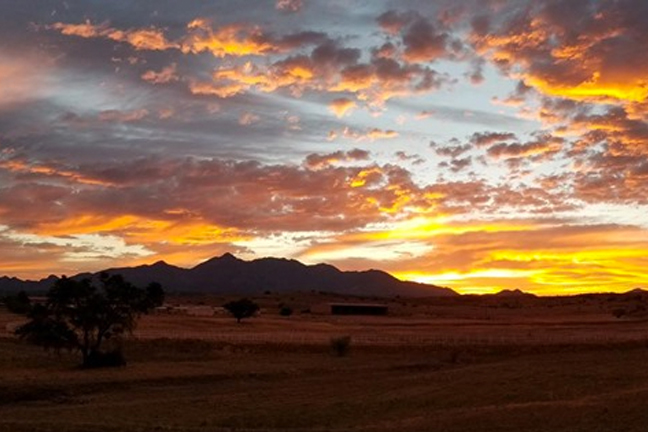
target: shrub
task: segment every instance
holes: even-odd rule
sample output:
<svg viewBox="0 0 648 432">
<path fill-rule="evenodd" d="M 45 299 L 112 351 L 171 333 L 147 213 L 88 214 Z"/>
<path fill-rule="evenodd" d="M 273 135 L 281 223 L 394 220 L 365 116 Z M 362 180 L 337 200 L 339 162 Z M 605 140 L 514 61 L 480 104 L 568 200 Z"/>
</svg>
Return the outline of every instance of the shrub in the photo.
<svg viewBox="0 0 648 432">
<path fill-rule="evenodd" d="M 121 367 L 126 366 L 126 361 L 120 348 L 114 350 L 105 352 L 97 351 L 93 351 L 88 357 L 86 361 L 83 366 L 85 368 L 94 368 L 117 367 Z"/>
<path fill-rule="evenodd" d="M 250 317 L 254 315 L 259 309 L 259 305 L 250 300 L 246 298 L 241 299 L 236 301 L 229 302 L 222 306 L 240 323 L 242 319 Z"/>
<path fill-rule="evenodd" d="M 279 312 L 279 313 L 282 317 L 283 316 L 287 317 L 292 315 L 293 313 L 293 309 L 287 306 L 282 306 Z"/>
<path fill-rule="evenodd" d="M 626 315 L 626 310 L 622 308 L 617 308 L 612 311 L 613 316 L 617 317 L 615 318 L 620 318 Z"/>
<path fill-rule="evenodd" d="M 349 353 L 351 342 L 351 336 L 342 336 L 340 337 L 335 337 L 331 338 L 330 343 L 331 349 L 334 354 L 340 357 L 345 356 Z"/>
<path fill-rule="evenodd" d="M 30 312 L 32 306 L 29 297 L 25 291 L 21 291 L 17 294 L 4 297 L 4 302 L 8 310 L 13 313 L 18 314 L 24 315 Z"/>
</svg>

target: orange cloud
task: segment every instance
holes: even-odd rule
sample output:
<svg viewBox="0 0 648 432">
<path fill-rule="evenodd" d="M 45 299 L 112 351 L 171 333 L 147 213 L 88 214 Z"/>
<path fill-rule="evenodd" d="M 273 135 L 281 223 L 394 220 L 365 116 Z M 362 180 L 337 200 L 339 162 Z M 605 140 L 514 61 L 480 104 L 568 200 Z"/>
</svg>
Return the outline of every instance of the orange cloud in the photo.
<svg viewBox="0 0 648 432">
<path fill-rule="evenodd" d="M 177 73 L 177 65 L 173 62 L 170 66 L 164 67 L 161 71 L 157 72 L 149 70 L 142 74 L 141 78 L 144 80 L 153 84 L 164 84 L 175 81 L 179 81 L 179 77 Z"/>
<path fill-rule="evenodd" d="M 154 28 L 146 29 L 122 30 L 109 27 L 106 23 L 96 25 L 91 23 L 89 20 L 81 24 L 67 24 L 58 22 L 48 26 L 45 28 L 56 30 L 65 35 L 86 38 L 103 38 L 125 43 L 129 44 L 138 50 L 163 50 L 180 47 L 175 43 L 168 41 L 162 31 Z"/>
<path fill-rule="evenodd" d="M 329 105 L 329 109 L 339 118 L 343 117 L 347 114 L 353 109 L 357 106 L 355 102 L 347 98 L 337 98 L 332 101 Z"/>
<path fill-rule="evenodd" d="M 648 97 L 648 77 L 645 72 L 648 68 L 648 60 L 635 54 L 645 43 L 645 29 L 632 18 L 633 8 L 623 3 L 598 2 L 590 6 L 586 2 L 578 4 L 553 4 L 549 2 L 539 2 L 535 7 L 522 10 L 496 28 L 473 28 L 472 41 L 479 51 L 512 77 L 521 79 L 523 83 L 545 95 L 593 103 L 612 103 L 631 104 L 645 101 Z M 564 19 L 568 16 L 579 19 Z"/>
<path fill-rule="evenodd" d="M 30 163 L 19 160 L 0 160 L 0 169 L 4 169 L 11 172 L 25 174 L 29 174 L 46 177 L 53 179 L 60 179 L 69 182 L 97 186 L 114 186 L 111 182 L 85 175 L 73 170 L 69 170 L 63 167 L 58 166 L 34 163 Z"/>
<path fill-rule="evenodd" d="M 518 288 L 544 295 L 589 291 L 625 291 L 644 284 L 643 269 L 648 261 L 643 251 L 648 243 L 648 232 L 638 227 L 604 226 L 574 226 L 537 221 L 458 222 L 451 219 L 420 217 L 391 224 L 391 228 L 370 227 L 358 232 L 338 235 L 335 239 L 316 244 L 301 253 L 300 257 L 309 261 L 323 258 L 346 267 L 359 269 L 374 266 L 391 270 L 393 274 L 403 279 L 450 286 L 464 293 L 479 293 Z M 410 245 L 398 254 L 385 253 L 403 244 Z"/>
<path fill-rule="evenodd" d="M 329 40 L 315 47 L 310 56 L 300 54 L 283 59 L 270 64 L 256 64 L 250 61 L 242 65 L 218 67 L 212 75 L 213 82 L 204 82 L 190 81 L 190 88 L 193 93 L 202 94 L 209 94 L 225 98 L 252 90 L 269 93 L 285 88 L 297 97 L 307 90 L 334 93 L 352 93 L 357 99 L 375 109 L 382 109 L 385 102 L 392 98 L 425 93 L 435 90 L 445 82 L 445 78 L 431 69 L 418 65 L 402 64 L 391 58 L 373 58 L 369 64 L 358 63 L 359 50 L 342 48 Z M 348 97 L 340 97 L 330 107 L 338 116 L 349 111 L 352 107 Z M 284 43 L 277 42 L 272 50 L 281 50 Z M 306 41 L 317 39 L 310 37 Z"/>
<path fill-rule="evenodd" d="M 55 72 L 52 62 L 49 58 L 41 56 L 37 58 L 25 53 L 16 53 L 0 49 L 0 83 L 4 83 L 0 86 L 0 110 L 7 108 L 15 104 L 42 97 L 47 94 L 50 86 L 47 83 L 47 78 L 53 76 Z"/>
<path fill-rule="evenodd" d="M 88 214 L 77 216 L 54 223 L 43 223 L 37 226 L 33 232 L 41 236 L 58 236 L 90 234 L 116 235 L 123 238 L 130 244 L 143 244 L 154 250 L 158 243 L 171 244 L 181 246 L 194 246 L 236 241 L 249 239 L 250 237 L 242 234 L 237 229 L 218 226 L 196 218 L 171 220 L 157 219 L 150 219 L 133 215 L 122 215 L 113 217 L 99 214 Z"/>
<path fill-rule="evenodd" d="M 327 154 L 310 154 L 304 161 L 304 165 L 310 169 L 315 169 L 315 170 L 329 167 L 333 165 L 345 162 L 350 162 L 365 161 L 369 160 L 369 152 L 359 149 L 355 149 L 346 152 L 340 151 Z"/>
<path fill-rule="evenodd" d="M 209 21 L 205 19 L 197 19 L 189 23 L 187 27 L 191 32 L 181 43 L 181 50 L 185 53 L 195 53 L 208 52 L 216 57 L 262 55 L 278 51 L 278 47 L 273 44 L 271 40 L 265 37 L 260 28 L 256 26 L 247 26 L 240 24 L 233 24 L 214 29 Z"/>
</svg>

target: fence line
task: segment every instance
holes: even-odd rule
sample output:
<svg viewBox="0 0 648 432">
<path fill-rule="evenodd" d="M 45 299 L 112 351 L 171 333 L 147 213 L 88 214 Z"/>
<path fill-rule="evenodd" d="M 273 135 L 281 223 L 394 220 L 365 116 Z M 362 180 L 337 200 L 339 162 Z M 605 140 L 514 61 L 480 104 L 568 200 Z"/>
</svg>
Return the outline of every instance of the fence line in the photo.
<svg viewBox="0 0 648 432">
<path fill-rule="evenodd" d="M 637 333 L 624 335 L 607 333 L 602 334 L 560 335 L 497 335 L 471 334 L 461 335 L 379 335 L 357 334 L 350 333 L 354 345 L 363 346 L 453 346 L 481 345 L 485 346 L 508 345 L 557 345 L 580 344 L 598 344 L 648 341 L 648 333 Z M 280 334 L 262 333 L 189 332 L 177 331 L 152 331 L 135 331 L 135 337 L 143 339 L 165 338 L 178 339 L 197 339 L 236 344 L 266 344 L 307 345 L 320 345 L 329 343 L 331 338 L 342 334 L 320 334 L 288 333 L 284 332 Z"/>
</svg>

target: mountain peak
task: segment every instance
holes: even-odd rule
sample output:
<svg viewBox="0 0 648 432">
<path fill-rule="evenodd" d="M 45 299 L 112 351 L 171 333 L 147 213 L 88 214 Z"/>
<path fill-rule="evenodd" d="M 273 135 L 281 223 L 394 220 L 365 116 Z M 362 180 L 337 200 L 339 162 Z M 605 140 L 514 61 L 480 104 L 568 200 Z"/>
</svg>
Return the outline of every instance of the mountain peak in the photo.
<svg viewBox="0 0 648 432">
<path fill-rule="evenodd" d="M 510 289 L 506 289 L 502 290 L 495 294 L 496 296 L 509 297 L 526 297 L 530 296 L 535 297 L 535 295 L 530 293 L 525 292 L 521 290 L 518 288 L 512 290 Z"/>
<path fill-rule="evenodd" d="M 240 261 L 238 258 L 229 252 L 226 252 L 218 258 L 219 260 L 232 261 Z"/>
<path fill-rule="evenodd" d="M 240 259 L 228 252 L 227 252 L 222 255 L 213 257 L 202 262 L 194 267 L 194 269 L 208 269 L 217 266 L 217 267 L 233 265 L 239 263 L 245 263 L 246 261 Z"/>
</svg>

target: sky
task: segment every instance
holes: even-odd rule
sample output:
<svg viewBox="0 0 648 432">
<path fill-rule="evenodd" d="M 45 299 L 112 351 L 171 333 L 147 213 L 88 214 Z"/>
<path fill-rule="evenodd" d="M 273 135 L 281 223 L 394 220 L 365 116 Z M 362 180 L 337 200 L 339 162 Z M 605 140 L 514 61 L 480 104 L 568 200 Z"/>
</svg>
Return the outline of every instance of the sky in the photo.
<svg viewBox="0 0 648 432">
<path fill-rule="evenodd" d="M 485 293 L 518 288 L 541 295 L 626 290 L 646 286 L 648 267 L 648 28 L 648 2 L 641 0 L 325 0 L 136 0 L 0 0 L 0 274 L 30 279 L 159 261 L 189 268 L 228 251 L 245 260 L 270 256 L 292 258 L 310 264 L 326 262 L 345 270 L 383 269 L 400 278 L 450 287 L 462 293 Z"/>
</svg>

